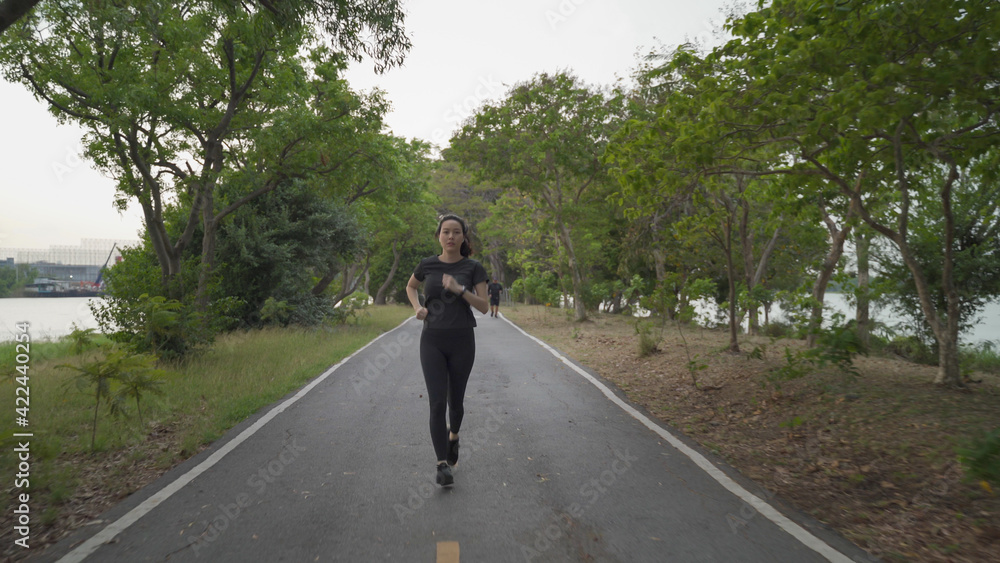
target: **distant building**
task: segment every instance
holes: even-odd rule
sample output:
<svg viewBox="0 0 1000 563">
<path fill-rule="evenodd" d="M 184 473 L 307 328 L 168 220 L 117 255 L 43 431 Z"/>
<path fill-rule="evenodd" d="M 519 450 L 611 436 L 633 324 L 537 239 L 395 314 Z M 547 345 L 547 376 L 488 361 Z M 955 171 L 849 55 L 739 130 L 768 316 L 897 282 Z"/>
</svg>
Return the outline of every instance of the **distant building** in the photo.
<svg viewBox="0 0 1000 563">
<path fill-rule="evenodd" d="M 101 269 L 102 265 L 82 265 L 54 264 L 46 262 L 35 262 L 30 265 L 36 270 L 38 276 L 61 280 L 74 281 L 96 281 L 98 275 Z"/>
<path fill-rule="evenodd" d="M 0 248 L 0 267 L 16 267 L 24 265 L 34 269 L 38 278 L 35 284 L 30 284 L 26 291 L 40 294 L 52 291 L 63 293 L 68 289 L 72 291 L 96 291 L 95 283 L 106 262 L 109 268 L 121 260 L 121 248 L 137 245 L 140 241 L 131 241 L 104 239 L 82 239 L 80 246 L 52 246 L 47 249 L 9 248 Z"/>
</svg>

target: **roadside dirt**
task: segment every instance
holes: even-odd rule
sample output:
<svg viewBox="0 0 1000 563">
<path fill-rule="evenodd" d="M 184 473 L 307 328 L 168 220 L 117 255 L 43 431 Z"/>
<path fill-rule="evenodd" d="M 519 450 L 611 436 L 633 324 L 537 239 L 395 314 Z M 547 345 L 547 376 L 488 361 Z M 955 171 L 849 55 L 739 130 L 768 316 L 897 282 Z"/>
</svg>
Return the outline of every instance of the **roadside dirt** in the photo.
<svg viewBox="0 0 1000 563">
<path fill-rule="evenodd" d="M 103 513 L 164 474 L 170 467 L 197 452 L 176 453 L 183 450 L 174 428 L 165 424 L 157 424 L 150 432 L 145 442 L 106 455 L 94 456 L 83 454 L 60 456 L 53 474 L 66 473 L 62 469 L 74 465 L 82 477 L 78 481 L 66 484 L 65 489 L 70 491 L 65 497 L 58 495 L 54 498 L 42 497 L 50 502 L 44 504 L 36 502 L 30 543 L 30 552 L 13 545 L 13 541 L 6 542 L 0 560 L 10 562 L 41 555 L 47 548 L 84 527 L 108 524 L 99 518 Z M 10 514 L 0 517 L 0 528 L 12 531 L 14 524 Z"/>
<path fill-rule="evenodd" d="M 997 561 L 1000 549 L 1000 492 L 986 483 L 968 479 L 955 451 L 971 436 L 1000 426 L 1000 377 L 976 373 L 969 392 L 942 389 L 932 383 L 936 368 L 892 358 L 860 357 L 854 362 L 859 375 L 852 377 L 834 368 L 793 380 L 775 381 L 772 370 L 786 364 L 785 349 L 802 349 L 801 341 L 774 341 L 765 337 L 741 337 L 741 355 L 727 353 L 728 332 L 670 325 L 653 333 L 661 339 L 657 352 L 640 358 L 637 332 L 627 316 L 598 315 L 583 323 L 573 323 L 562 310 L 521 306 L 502 310 L 509 319 L 620 387 L 632 401 L 717 454 L 764 488 L 833 528 L 883 561 L 972 562 Z"/>
</svg>

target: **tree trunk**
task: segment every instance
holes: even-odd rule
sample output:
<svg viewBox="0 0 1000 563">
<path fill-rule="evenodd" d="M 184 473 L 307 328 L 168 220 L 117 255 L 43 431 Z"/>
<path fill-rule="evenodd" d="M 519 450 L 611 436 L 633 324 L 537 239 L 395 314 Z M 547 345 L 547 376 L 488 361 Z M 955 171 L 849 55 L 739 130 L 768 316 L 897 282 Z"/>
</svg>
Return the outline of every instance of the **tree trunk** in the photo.
<svg viewBox="0 0 1000 563">
<path fill-rule="evenodd" d="M 140 200 L 147 232 L 161 270 L 161 284 L 165 295 L 172 298 L 177 298 L 181 296 L 175 294 L 173 280 L 180 269 L 180 263 L 179 256 L 174 252 L 162 222 L 157 220 L 151 206 L 148 201 Z"/>
<path fill-rule="evenodd" d="M 575 313 L 574 322 L 584 322 L 587 318 L 585 307 L 582 297 L 583 287 L 583 279 L 577 263 L 569 229 L 559 220 L 560 228 L 560 235 L 566 248 L 571 276 L 573 289 L 573 296 Z"/>
<path fill-rule="evenodd" d="M 654 247 L 652 250 L 652 255 L 654 260 L 654 264 L 657 286 L 661 286 L 663 284 L 666 274 L 665 262 L 666 258 L 664 251 L 662 249 Z"/>
<path fill-rule="evenodd" d="M 934 383 L 941 385 L 953 387 L 965 387 L 965 383 L 961 380 L 961 375 L 957 337 L 957 329 L 953 331 L 948 330 L 948 334 L 943 337 L 938 337 L 939 355 L 939 368 Z"/>
<path fill-rule="evenodd" d="M 208 289 L 215 263 L 216 234 L 217 222 L 214 215 L 214 197 L 210 189 L 202 193 L 203 200 L 202 215 L 203 232 L 201 266 L 195 303 L 198 312 L 207 312 L 209 298 Z"/>
<path fill-rule="evenodd" d="M 732 254 L 732 230 L 731 215 L 724 220 L 723 228 L 724 228 L 726 265 L 727 267 L 729 312 L 729 325 L 730 339 L 728 351 L 734 354 L 740 353 L 738 338 L 738 329 L 736 283 L 736 274 L 735 265 Z"/>
<path fill-rule="evenodd" d="M 959 364 L 958 339 L 959 331 L 959 295 L 954 283 L 954 234 L 955 230 L 954 217 L 951 206 L 951 190 L 954 183 L 958 178 L 957 166 L 951 162 L 950 174 L 940 193 L 943 207 L 943 214 L 945 223 L 944 260 L 942 271 L 942 289 L 946 297 L 946 317 L 943 324 L 938 316 L 938 322 L 943 334 L 939 335 L 939 373 L 935 380 L 937 384 L 955 387 L 964 387 Z"/>
<path fill-rule="evenodd" d="M 393 241 L 391 248 L 394 258 L 394 260 L 387 278 L 379 288 L 374 299 L 374 305 L 382 305 L 386 304 L 386 293 L 397 271 L 401 257 L 401 253 L 397 247 L 397 241 Z"/>
<path fill-rule="evenodd" d="M 367 259 L 360 274 L 356 273 L 361 264 L 354 264 L 344 268 L 343 273 L 344 282 L 340 291 L 333 299 L 334 304 L 338 304 L 345 298 L 349 296 L 356 291 L 362 278 L 367 274 L 369 266 L 369 262 Z"/>
<path fill-rule="evenodd" d="M 830 234 L 830 247 L 821 267 L 820 272 L 813 286 L 812 296 L 816 303 L 812 307 L 807 337 L 807 347 L 811 348 L 815 347 L 818 334 L 821 330 L 823 318 L 823 305 L 828 284 L 842 255 L 845 241 L 853 227 L 847 221 L 843 227 L 838 228 L 826 210 L 825 205 L 821 204 L 820 207 Z"/>
<path fill-rule="evenodd" d="M 318 296 L 322 294 L 337 276 L 341 272 L 338 269 L 331 267 L 331 269 L 320 279 L 312 289 L 311 292 L 314 296 Z"/>
<path fill-rule="evenodd" d="M 741 209 L 739 225 L 738 231 L 742 253 L 745 283 L 748 297 L 753 288 L 753 282 L 752 277 L 755 269 L 754 264 L 754 236 L 750 229 L 749 222 L 749 202 L 741 198 L 739 203 Z M 747 311 L 749 315 L 748 328 L 748 332 L 752 335 L 758 335 L 759 329 L 758 313 L 755 307 L 750 306 Z"/>
<path fill-rule="evenodd" d="M 860 230 L 855 235 L 855 240 L 857 255 L 858 277 L 858 289 L 856 293 L 856 320 L 858 336 L 860 340 L 866 348 L 870 345 L 870 334 L 871 330 L 870 321 L 870 239 L 868 235 Z"/>
<path fill-rule="evenodd" d="M 954 238 L 954 219 L 951 207 L 951 187 L 959 176 L 956 163 L 949 162 L 949 175 L 940 191 L 945 228 L 944 253 L 941 285 L 946 298 L 946 310 L 943 317 L 935 306 L 928 281 L 920 264 L 916 259 L 908 244 L 907 222 L 909 217 L 909 180 L 906 176 L 902 156 L 902 145 L 898 135 L 894 140 L 896 152 L 897 182 L 901 197 L 900 209 L 897 215 L 897 230 L 893 230 L 878 222 L 864 206 L 859 192 L 852 193 L 852 207 L 858 210 L 865 222 L 876 231 L 890 239 L 896 246 L 905 264 L 911 273 L 917 290 L 921 310 L 937 341 L 939 352 L 939 372 L 935 380 L 935 384 L 961 388 L 966 387 L 961 377 L 958 359 L 958 297 L 953 278 L 954 258 L 953 254 Z"/>
</svg>

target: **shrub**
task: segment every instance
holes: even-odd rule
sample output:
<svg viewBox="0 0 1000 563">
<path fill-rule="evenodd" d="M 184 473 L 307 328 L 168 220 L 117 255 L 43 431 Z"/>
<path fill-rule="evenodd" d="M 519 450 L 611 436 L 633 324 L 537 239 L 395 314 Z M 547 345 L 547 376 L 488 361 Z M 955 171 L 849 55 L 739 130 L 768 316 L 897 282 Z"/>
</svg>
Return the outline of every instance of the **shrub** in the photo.
<svg viewBox="0 0 1000 563">
<path fill-rule="evenodd" d="M 634 325 L 635 330 L 638 336 L 639 352 L 640 357 L 646 357 L 658 351 L 658 345 L 661 339 L 660 335 L 654 337 L 652 323 L 637 320 Z"/>
<path fill-rule="evenodd" d="M 91 449 L 95 449 L 98 414 L 103 400 L 110 414 L 116 418 L 126 413 L 126 403 L 129 398 L 135 400 L 141 424 L 142 419 L 140 401 L 143 395 L 149 393 L 160 393 L 162 372 L 153 368 L 157 358 L 146 354 L 134 354 L 122 349 L 112 349 L 104 358 L 79 365 L 61 364 L 58 368 L 74 370 L 76 374 L 73 380 L 81 391 L 92 393 L 95 399 L 91 441 Z"/>
<path fill-rule="evenodd" d="M 879 345 L 880 351 L 889 354 L 894 354 L 912 362 L 930 365 L 937 365 L 938 359 L 933 347 L 924 342 L 922 339 L 914 335 L 908 335 L 906 336 L 895 336 L 886 342 Z"/>
<path fill-rule="evenodd" d="M 816 370 L 822 369 L 830 365 L 837 367 L 843 373 L 855 376 L 860 375 L 852 362 L 856 355 L 868 355 L 868 350 L 863 344 L 852 323 L 848 323 L 821 330 L 817 339 L 817 347 L 793 352 L 789 347 L 785 349 L 785 365 L 775 369 L 768 377 L 774 383 L 780 381 L 800 378 Z"/>
<path fill-rule="evenodd" d="M 979 479 L 1000 485 L 1000 427 L 972 438 L 968 447 L 959 449 L 959 460 L 965 468 L 967 476 L 974 479 Z"/>
<path fill-rule="evenodd" d="M 796 335 L 796 330 L 791 324 L 778 321 L 772 321 L 762 327 L 762 335 L 773 338 L 794 338 Z"/>
<path fill-rule="evenodd" d="M 286 301 L 278 301 L 273 296 L 267 298 L 260 311 L 260 317 L 263 323 L 268 324 L 275 324 L 286 327 L 290 318 L 292 309 Z"/>
<path fill-rule="evenodd" d="M 997 374 L 1000 373 L 1000 347 L 997 342 L 991 341 L 987 341 L 974 345 L 961 346 L 960 354 L 963 370 L 972 371 L 978 371 Z"/>
</svg>

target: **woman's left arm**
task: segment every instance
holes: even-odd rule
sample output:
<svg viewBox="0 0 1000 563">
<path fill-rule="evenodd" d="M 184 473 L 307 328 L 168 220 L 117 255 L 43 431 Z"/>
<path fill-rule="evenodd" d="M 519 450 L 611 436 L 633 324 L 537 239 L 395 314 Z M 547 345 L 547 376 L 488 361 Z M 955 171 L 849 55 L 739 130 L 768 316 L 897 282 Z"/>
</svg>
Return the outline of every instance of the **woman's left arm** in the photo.
<svg viewBox="0 0 1000 563">
<path fill-rule="evenodd" d="M 489 310 L 489 303 L 486 298 L 487 290 L 487 284 L 484 280 L 475 286 L 475 294 L 473 294 L 471 290 L 466 292 L 463 297 L 474 307 L 482 313 L 486 314 Z"/>
</svg>

